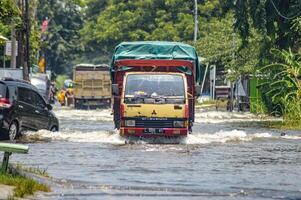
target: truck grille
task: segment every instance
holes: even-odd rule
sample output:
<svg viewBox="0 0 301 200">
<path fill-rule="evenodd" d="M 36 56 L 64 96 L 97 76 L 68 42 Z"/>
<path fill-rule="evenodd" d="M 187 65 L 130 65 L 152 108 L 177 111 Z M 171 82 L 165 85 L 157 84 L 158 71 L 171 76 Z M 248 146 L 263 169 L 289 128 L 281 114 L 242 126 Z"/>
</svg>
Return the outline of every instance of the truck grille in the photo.
<svg viewBox="0 0 301 200">
<path fill-rule="evenodd" d="M 173 120 L 136 120 L 136 127 L 143 128 L 172 128 L 173 126 Z"/>
</svg>

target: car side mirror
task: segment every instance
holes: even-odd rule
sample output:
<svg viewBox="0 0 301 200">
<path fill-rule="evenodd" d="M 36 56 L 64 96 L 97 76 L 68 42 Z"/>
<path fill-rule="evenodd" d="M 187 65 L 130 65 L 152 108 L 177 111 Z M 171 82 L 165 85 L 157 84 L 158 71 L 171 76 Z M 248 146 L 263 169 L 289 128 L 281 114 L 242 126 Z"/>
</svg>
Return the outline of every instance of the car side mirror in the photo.
<svg viewBox="0 0 301 200">
<path fill-rule="evenodd" d="M 112 84 L 112 92 L 113 96 L 119 96 L 119 88 L 118 84 Z"/>
<path fill-rule="evenodd" d="M 202 90 L 201 86 L 202 85 L 197 85 L 195 86 L 196 96 L 199 97 L 201 96 L 201 91 L 202 93 L 201 88 Z"/>
<path fill-rule="evenodd" d="M 46 106 L 48 110 L 52 110 L 54 108 L 49 104 L 46 105 Z"/>
</svg>

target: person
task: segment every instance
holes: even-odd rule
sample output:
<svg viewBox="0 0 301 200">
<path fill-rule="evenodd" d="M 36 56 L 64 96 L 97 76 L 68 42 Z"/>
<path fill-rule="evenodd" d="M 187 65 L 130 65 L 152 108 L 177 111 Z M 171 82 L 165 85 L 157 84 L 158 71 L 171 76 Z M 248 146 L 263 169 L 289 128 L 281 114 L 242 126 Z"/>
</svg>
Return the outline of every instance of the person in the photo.
<svg viewBox="0 0 301 200">
<path fill-rule="evenodd" d="M 57 90 L 55 86 L 55 83 L 53 82 L 51 82 L 50 87 L 49 98 L 49 102 L 50 104 L 54 104 L 55 100 L 55 97 Z"/>
</svg>

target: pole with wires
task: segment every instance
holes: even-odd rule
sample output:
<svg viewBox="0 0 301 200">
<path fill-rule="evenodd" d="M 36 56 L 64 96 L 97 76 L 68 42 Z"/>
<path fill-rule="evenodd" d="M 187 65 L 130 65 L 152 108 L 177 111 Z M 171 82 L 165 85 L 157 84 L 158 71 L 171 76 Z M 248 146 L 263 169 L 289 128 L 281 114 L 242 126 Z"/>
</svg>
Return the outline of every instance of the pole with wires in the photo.
<svg viewBox="0 0 301 200">
<path fill-rule="evenodd" d="M 196 43 L 198 34 L 198 7 L 197 0 L 194 0 L 194 43 Z"/>
</svg>

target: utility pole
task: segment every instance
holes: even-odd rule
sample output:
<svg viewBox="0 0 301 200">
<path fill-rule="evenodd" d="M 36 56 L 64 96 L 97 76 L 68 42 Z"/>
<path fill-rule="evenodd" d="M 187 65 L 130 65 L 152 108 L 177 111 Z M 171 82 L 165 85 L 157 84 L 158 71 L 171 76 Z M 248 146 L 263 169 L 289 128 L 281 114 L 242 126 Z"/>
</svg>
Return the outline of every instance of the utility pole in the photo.
<svg viewBox="0 0 301 200">
<path fill-rule="evenodd" d="M 24 43 L 25 23 L 23 23 L 21 29 L 20 29 L 16 32 L 16 36 L 18 43 L 17 61 L 17 65 L 15 65 L 19 68 L 22 67 L 23 69 L 24 65 Z M 18 7 L 22 14 L 22 19 L 24 20 L 25 13 L 24 10 L 24 0 L 18 0 L 18 4 L 17 2 Z"/>
<path fill-rule="evenodd" d="M 11 32 L 11 68 L 16 68 L 16 59 L 17 51 L 16 44 L 17 46 L 16 37 L 15 25 L 14 23 L 16 22 L 12 21 Z"/>
<path fill-rule="evenodd" d="M 197 0 L 194 0 L 194 43 L 196 43 L 198 34 L 198 7 Z"/>
<path fill-rule="evenodd" d="M 231 91 L 230 98 L 230 111 L 232 112 L 234 108 L 234 84 L 232 80 L 230 83 L 230 93 Z M 234 63 L 235 56 L 236 42 L 236 38 L 235 33 L 232 33 L 232 58 Z"/>
<path fill-rule="evenodd" d="M 25 80 L 29 80 L 30 66 L 30 46 L 29 42 L 30 32 L 29 15 L 29 4 L 28 0 L 25 0 L 25 18 L 26 36 L 26 41 L 25 39 L 26 46 L 25 63 L 24 61 L 23 75 Z"/>
</svg>

